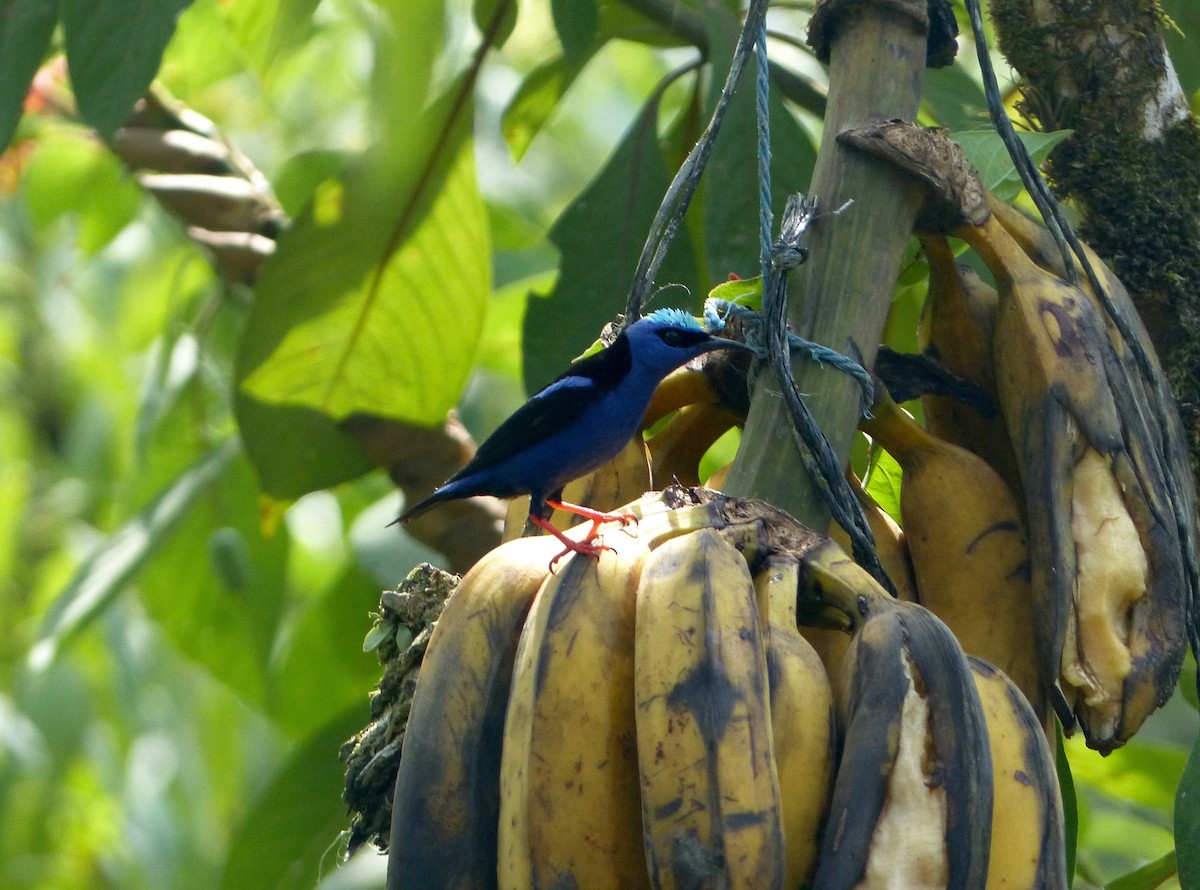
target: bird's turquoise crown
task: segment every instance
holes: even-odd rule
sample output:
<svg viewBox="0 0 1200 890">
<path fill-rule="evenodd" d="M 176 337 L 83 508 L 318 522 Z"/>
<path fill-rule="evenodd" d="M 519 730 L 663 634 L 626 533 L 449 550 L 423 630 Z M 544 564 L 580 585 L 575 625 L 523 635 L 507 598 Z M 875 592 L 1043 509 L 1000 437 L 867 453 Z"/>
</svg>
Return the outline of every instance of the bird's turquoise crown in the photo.
<svg viewBox="0 0 1200 890">
<path fill-rule="evenodd" d="M 648 320 L 678 327 L 701 331 L 705 330 L 696 317 L 684 310 L 673 308 L 661 308 L 645 316 Z"/>
</svg>

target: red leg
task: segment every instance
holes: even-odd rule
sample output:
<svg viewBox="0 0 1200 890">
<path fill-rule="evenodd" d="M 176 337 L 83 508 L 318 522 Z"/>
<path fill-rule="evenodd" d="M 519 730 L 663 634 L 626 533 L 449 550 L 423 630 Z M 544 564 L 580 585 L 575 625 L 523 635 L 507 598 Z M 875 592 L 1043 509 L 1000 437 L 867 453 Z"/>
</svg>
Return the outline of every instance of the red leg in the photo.
<svg viewBox="0 0 1200 890">
<path fill-rule="evenodd" d="M 579 553 L 589 557 L 598 557 L 603 550 L 613 550 L 613 548 L 600 544 L 590 543 L 596 537 L 596 528 L 600 524 L 593 519 L 593 527 L 584 542 L 574 541 L 546 520 L 536 516 L 531 515 L 530 520 L 539 527 L 553 535 L 564 545 L 565 549 L 551 560 L 550 565 L 551 572 L 559 559 L 571 552 Z"/>
<path fill-rule="evenodd" d="M 596 530 L 601 523 L 619 521 L 623 526 L 637 521 L 637 516 L 632 513 L 605 513 L 585 507 L 547 498 L 546 503 L 551 507 L 585 517 L 593 521 L 593 528 L 588 537 L 589 541 L 596 534 Z"/>
</svg>

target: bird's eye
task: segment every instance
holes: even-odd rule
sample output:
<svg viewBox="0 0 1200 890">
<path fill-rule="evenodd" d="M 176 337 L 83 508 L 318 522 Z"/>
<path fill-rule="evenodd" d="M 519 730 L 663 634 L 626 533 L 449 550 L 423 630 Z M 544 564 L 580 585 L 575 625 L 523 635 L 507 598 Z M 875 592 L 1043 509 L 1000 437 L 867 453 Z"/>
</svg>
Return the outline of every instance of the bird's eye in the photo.
<svg viewBox="0 0 1200 890">
<path fill-rule="evenodd" d="M 682 336 L 680 332 L 676 330 L 667 330 L 661 334 L 661 338 L 665 344 L 672 347 L 676 347 L 682 345 Z"/>
</svg>

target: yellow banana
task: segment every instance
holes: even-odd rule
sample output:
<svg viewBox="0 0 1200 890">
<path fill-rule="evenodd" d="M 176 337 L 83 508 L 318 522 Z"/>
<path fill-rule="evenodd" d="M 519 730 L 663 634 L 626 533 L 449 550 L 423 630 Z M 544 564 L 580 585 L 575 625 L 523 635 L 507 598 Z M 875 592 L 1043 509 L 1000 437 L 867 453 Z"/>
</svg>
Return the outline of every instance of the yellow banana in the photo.
<svg viewBox="0 0 1200 890">
<path fill-rule="evenodd" d="M 965 658 L 950 632 L 931 612 L 916 604 L 899 602 L 874 594 L 853 640 L 838 695 L 845 730 L 844 745 L 836 777 L 831 808 L 813 884 L 814 890 L 841 890 L 845 888 L 983 888 L 988 868 L 992 804 L 992 767 L 981 705 Z"/>
<path fill-rule="evenodd" d="M 782 826 L 786 857 L 783 887 L 797 888 L 809 883 L 818 850 L 820 830 L 828 810 L 837 746 L 836 719 L 829 680 L 815 649 L 800 635 L 795 617 L 800 565 L 795 558 L 771 558 L 754 579 L 761 609 L 765 599 L 769 626 L 767 654 L 773 746 L 780 790 Z"/>
<path fill-rule="evenodd" d="M 690 486 L 700 484 L 699 471 L 701 459 L 720 436 L 744 420 L 717 403 L 691 405 L 683 407 L 646 441 L 652 458 L 653 477 L 664 482 Z"/>
<path fill-rule="evenodd" d="M 1064 817 L 1054 759 L 1039 721 L 1019 689 L 998 668 L 976 658 L 968 658 L 986 722 L 993 770 L 994 800 L 989 862 L 986 890 L 1006 890 L 1010 888 L 1037 888 L 1041 890 L 1064 890 L 1067 886 Z"/>
<path fill-rule="evenodd" d="M 743 556 L 715 532 L 705 529 L 662 543 L 647 559 L 637 594 L 636 659 L 636 732 L 646 856 L 653 885 L 658 888 L 689 887 L 780 888 L 785 868 L 780 793 L 772 747 L 765 648 L 753 584 Z"/>
<path fill-rule="evenodd" d="M 976 385 L 996 404 L 997 399 L 992 342 L 999 300 L 996 290 L 981 280 L 971 267 L 957 262 L 945 236 L 922 235 L 920 241 L 929 266 L 929 287 L 919 327 L 919 342 L 923 351 L 935 358 L 951 373 Z M 1013 492 L 1020 492 L 1020 478 L 1003 418 L 997 406 L 995 415 L 986 416 L 961 401 L 948 396 L 926 395 L 921 399 L 926 430 L 939 438 L 978 454 L 998 472 Z"/>
<path fill-rule="evenodd" d="M 499 791 L 500 755 L 513 661 L 520 631 L 534 594 L 545 579 L 549 560 L 562 548 L 553 538 L 528 538 L 508 543 L 488 553 L 461 580 L 437 622 L 423 660 L 403 742 L 392 813 L 388 885 L 393 890 L 411 887 L 481 888 L 495 885 Z"/>
<path fill-rule="evenodd" d="M 901 494 L 901 515 L 915 576 L 919 601 L 948 625 L 966 652 L 998 665 L 1015 681 L 1043 721 L 1048 716 L 1039 659 L 1029 643 L 1036 631 L 1029 571 L 1029 551 L 1020 509 L 1004 481 L 982 458 L 964 449 L 937 439 L 919 426 L 883 392 L 862 427 L 894 456 L 905 470 Z"/>
<path fill-rule="evenodd" d="M 635 594 L 647 548 L 645 543 L 619 530 L 607 550 L 597 559 L 571 554 L 544 584 L 529 615 L 518 648 L 507 714 L 501 765 L 498 869 L 499 887 L 517 889 L 570 886 L 629 888 L 649 886 L 642 841 L 634 708 L 634 632 Z"/>
<path fill-rule="evenodd" d="M 995 332 L 997 386 L 1022 473 L 1030 532 L 1033 590 L 1039 614 L 1039 651 L 1045 670 L 1075 702 L 1075 711 L 1090 746 L 1106 752 L 1128 740 L 1149 713 L 1168 699 L 1181 666 L 1194 586 L 1186 543 L 1194 539 L 1194 518 L 1180 518 L 1180 486 L 1174 452 L 1163 445 L 1161 426 L 1172 427 L 1171 408 L 1160 401 L 1153 418 L 1145 405 L 1150 390 L 1127 359 L 1123 342 L 1111 339 L 1105 317 L 1089 294 L 1035 264 L 993 213 L 984 224 L 957 231 L 984 257 L 996 278 L 1002 301 Z"/>
</svg>

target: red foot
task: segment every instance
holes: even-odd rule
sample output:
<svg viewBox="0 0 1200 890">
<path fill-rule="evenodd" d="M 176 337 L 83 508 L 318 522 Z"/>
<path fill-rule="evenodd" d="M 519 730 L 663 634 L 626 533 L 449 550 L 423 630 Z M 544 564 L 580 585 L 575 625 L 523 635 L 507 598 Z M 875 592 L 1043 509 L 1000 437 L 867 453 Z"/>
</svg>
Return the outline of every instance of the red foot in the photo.
<svg viewBox="0 0 1200 890">
<path fill-rule="evenodd" d="M 570 553 L 578 553 L 588 557 L 598 558 L 601 552 L 607 550 L 615 552 L 613 548 L 602 544 L 591 543 L 597 535 L 596 530 L 600 523 L 593 519 L 593 526 L 585 540 L 581 542 L 570 538 L 546 520 L 533 516 L 529 516 L 531 521 L 557 538 L 564 545 L 565 549 L 554 557 L 549 564 L 550 571 L 553 572 L 554 567 L 559 560 Z"/>
</svg>

